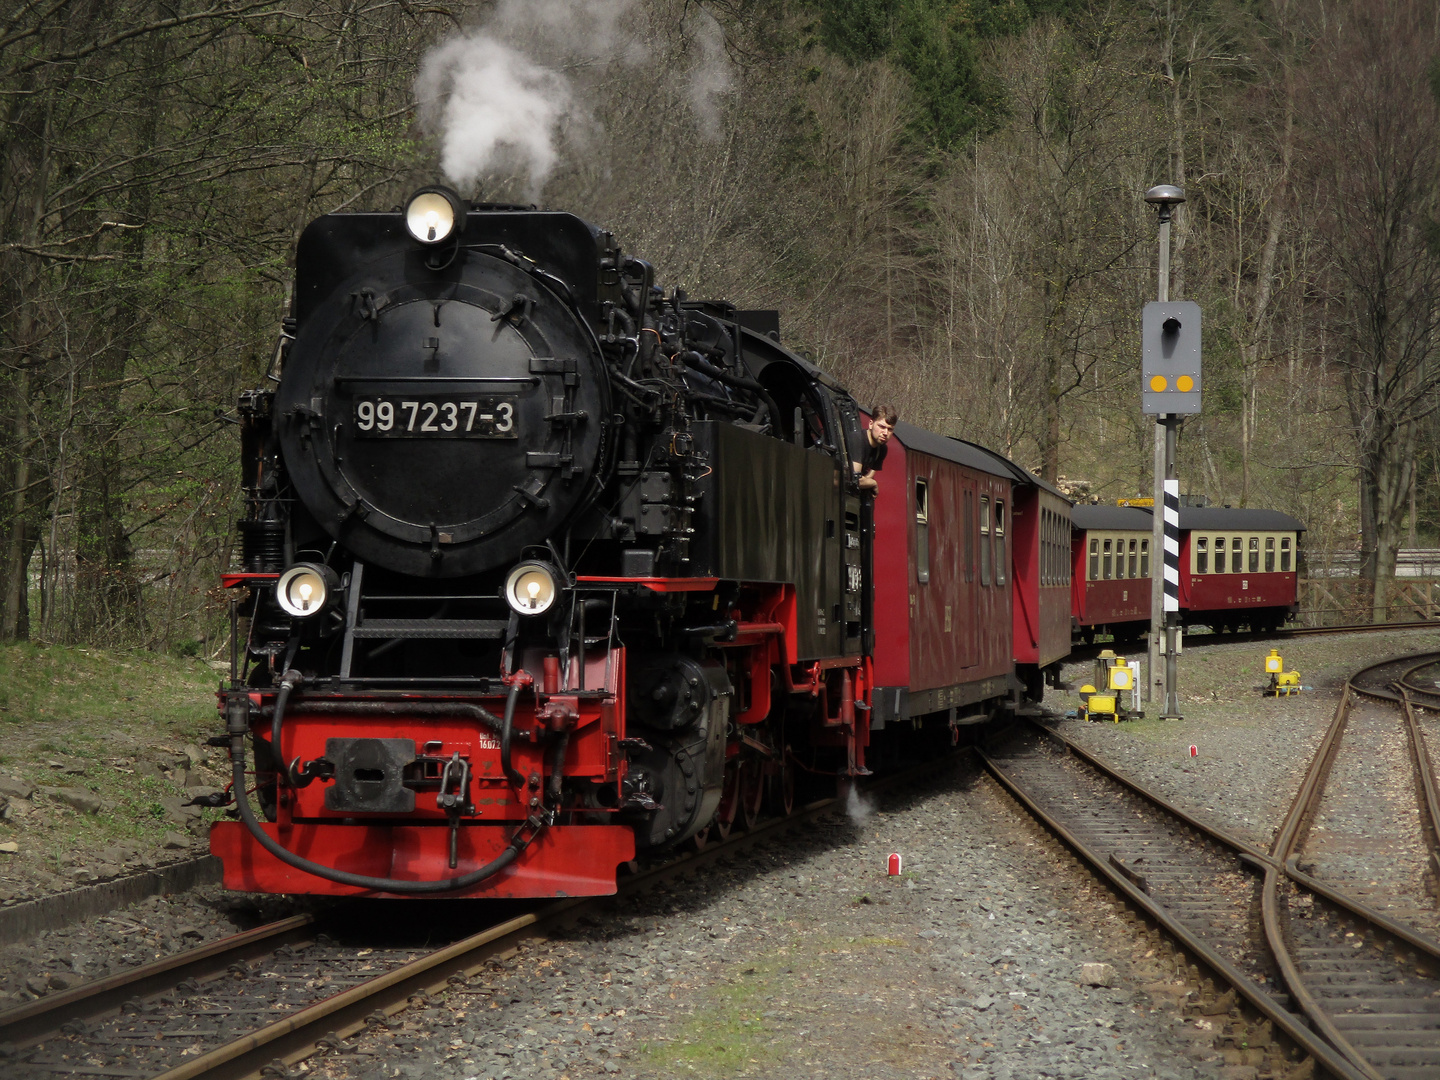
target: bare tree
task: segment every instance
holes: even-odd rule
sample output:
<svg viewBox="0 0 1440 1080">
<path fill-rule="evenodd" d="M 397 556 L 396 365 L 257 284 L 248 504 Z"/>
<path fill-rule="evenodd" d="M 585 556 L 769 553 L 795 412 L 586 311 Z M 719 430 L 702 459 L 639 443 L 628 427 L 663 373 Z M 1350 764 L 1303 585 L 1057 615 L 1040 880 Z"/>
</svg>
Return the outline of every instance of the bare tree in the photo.
<svg viewBox="0 0 1440 1080">
<path fill-rule="evenodd" d="M 1317 58 L 1307 71 L 1299 115 L 1306 116 L 1307 192 L 1326 258 L 1327 328 L 1341 373 L 1359 469 L 1362 577 L 1370 586 L 1372 618 L 1383 620 L 1415 464 L 1416 426 L 1439 407 L 1437 334 L 1440 330 L 1440 256 L 1435 225 L 1440 216 L 1440 113 L 1427 76 L 1440 39 L 1440 8 L 1413 0 L 1356 0 L 1328 10 L 1329 19 L 1317 28 Z"/>
<path fill-rule="evenodd" d="M 1133 315 L 1123 286 L 1134 250 L 1142 238 L 1136 209 L 1146 107 L 1133 79 L 1126 77 L 1124 56 L 1130 55 L 1122 20 L 1107 12 L 1082 21 L 1074 32 L 1056 22 L 1042 22 L 996 50 L 995 64 L 1005 75 L 1012 120 L 995 141 L 1017 219 L 1010 231 L 1020 240 L 1032 338 L 1040 364 L 1030 403 L 1042 418 L 1036 430 L 1041 475 L 1052 482 L 1058 477 L 1065 428 L 1063 402 L 1084 390 L 1101 363 L 1121 361 Z"/>
</svg>

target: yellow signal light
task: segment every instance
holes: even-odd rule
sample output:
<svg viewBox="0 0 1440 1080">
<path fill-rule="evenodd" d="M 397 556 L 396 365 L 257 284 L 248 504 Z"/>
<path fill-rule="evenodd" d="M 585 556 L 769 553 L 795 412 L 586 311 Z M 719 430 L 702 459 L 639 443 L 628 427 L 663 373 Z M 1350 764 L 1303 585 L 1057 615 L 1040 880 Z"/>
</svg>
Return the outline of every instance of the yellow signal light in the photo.
<svg viewBox="0 0 1440 1080">
<path fill-rule="evenodd" d="M 1150 380 L 1150 388 L 1152 392 L 1160 393 L 1168 390 L 1168 381 L 1164 376 L 1156 374 Z"/>
<path fill-rule="evenodd" d="M 1176 384 L 1177 390 L 1188 393 L 1194 389 L 1194 381 L 1189 375 L 1182 375 L 1177 380 Z"/>
<path fill-rule="evenodd" d="M 1278 650 L 1272 649 L 1265 660 L 1265 669 L 1267 673 L 1272 674 L 1283 672 L 1283 658 L 1280 657 Z"/>
<path fill-rule="evenodd" d="M 1128 690 L 1132 688 L 1133 683 L 1132 670 L 1126 665 L 1116 665 L 1109 670 L 1108 688 L 1112 690 Z"/>
</svg>

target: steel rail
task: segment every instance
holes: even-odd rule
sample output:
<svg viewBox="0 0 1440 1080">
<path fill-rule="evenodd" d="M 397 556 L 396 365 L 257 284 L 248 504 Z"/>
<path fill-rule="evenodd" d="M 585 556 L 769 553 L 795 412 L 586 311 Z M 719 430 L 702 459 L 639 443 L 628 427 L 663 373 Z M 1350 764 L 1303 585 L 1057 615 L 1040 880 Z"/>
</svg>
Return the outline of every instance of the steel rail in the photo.
<svg viewBox="0 0 1440 1080">
<path fill-rule="evenodd" d="M 1287 986 L 1324 1037 L 1371 1080 L 1382 1080 L 1362 1054 L 1337 1027 L 1309 990 L 1291 954 L 1280 921 L 1279 874 L 1273 865 L 1265 865 L 1262 892 L 1262 915 L 1265 934 Z M 1330 724 L 1271 847 L 1271 856 L 1284 864 L 1292 854 L 1302 827 L 1310 820 L 1318 807 L 1323 788 L 1338 752 L 1349 717 L 1355 678 L 1360 674 L 1385 665 L 1379 664 L 1363 669 L 1345 683 Z"/>
<path fill-rule="evenodd" d="M 317 932 L 313 915 L 305 914 L 283 919 L 243 932 L 101 979 L 0 1012 L 0 1043 L 9 1043 L 17 1049 L 27 1048 L 58 1034 L 63 1025 L 80 1019 L 88 1023 L 119 1012 L 124 1002 L 164 991 L 186 980 L 202 982 L 221 976 L 231 964 L 270 953 L 281 946 L 313 938 Z"/>
<path fill-rule="evenodd" d="M 587 907 L 611 897 L 592 897 L 561 901 L 489 928 L 291 1014 L 267 1026 L 158 1074 L 153 1080 L 242 1080 L 285 1071 L 315 1054 L 324 1044 L 334 1046 L 351 1038 L 382 1017 L 387 1018 L 406 1009 L 413 998 L 433 996 L 482 972 L 490 958 L 513 949 L 523 940 L 541 937 L 554 926 L 576 920 Z M 621 879 L 615 896 L 629 896 L 686 875 L 792 831 L 821 817 L 844 810 L 840 799 L 830 797 L 796 809 L 790 816 L 763 821 L 750 830 L 732 832 L 731 837 Z M 881 793 L 953 765 L 959 755 L 948 755 L 866 785 L 867 793 Z"/>
<path fill-rule="evenodd" d="M 1298 867 L 1295 856 L 1283 862 L 1270 852 L 1242 838 L 1233 836 L 1193 815 L 1117 769 L 1108 762 L 1062 734 L 1032 720 L 1032 725 L 1047 737 L 1063 746 L 1067 753 L 1079 758 L 1112 781 L 1126 788 L 1193 829 L 1236 851 L 1258 871 L 1267 866 L 1283 869 L 1294 881 L 1359 918 L 1374 924 L 1391 935 L 1440 960 L 1440 942 L 1369 906 L 1362 900 L 1316 879 Z"/>
<path fill-rule="evenodd" d="M 1389 689 L 1369 687 L 1359 689 L 1368 696 L 1394 703 L 1400 708 L 1406 730 L 1411 759 L 1417 782 L 1432 871 L 1440 882 L 1440 785 L 1424 733 L 1415 714 L 1415 705 L 1440 712 L 1440 690 L 1421 686 L 1413 681 L 1417 672 L 1440 664 L 1440 652 L 1428 652 L 1395 659 L 1363 669 L 1361 674 L 1401 662 L 1419 661 L 1406 668 Z"/>
<path fill-rule="evenodd" d="M 1264 874 L 1261 893 L 1261 922 L 1280 978 L 1307 1019 L 1334 1053 L 1344 1060 L 1355 1074 L 1379 1080 L 1373 1064 L 1340 1031 L 1308 987 L 1290 952 L 1281 923 L 1282 908 L 1279 885 L 1282 876 L 1438 963 L 1440 959 L 1440 943 L 1299 870 L 1297 858 L 1289 852 L 1315 805 L 1339 747 L 1352 700 L 1354 689 L 1348 679 L 1333 721 L 1315 755 L 1271 851 L 1263 851 L 1192 816 L 1110 766 L 1103 759 L 1038 723 L 1035 727 L 1099 773 L 1192 829 L 1234 851 L 1241 861 Z M 1020 801 L 1117 888 L 1147 912 L 1158 905 L 1119 868 L 1094 851 L 1031 798 L 1019 791 L 1020 784 L 987 754 L 986 766 Z M 1272 1020 L 1274 1008 L 1298 1023 L 1292 1014 L 1278 1006 L 1242 972 L 1232 972 L 1245 982 L 1233 980 L 1228 963 L 1212 963 L 1217 953 L 1174 919 L 1155 919 Z M 1395 665 L 1398 661 L 1388 660 L 1361 670 L 1356 677 Z M 1246 983 L 1263 999 L 1258 1001 L 1247 990 Z M 1311 1045 L 1302 1039 L 1296 1043 L 1309 1051 Z"/>
<path fill-rule="evenodd" d="M 1440 659 L 1440 653 L 1431 652 L 1386 660 L 1360 669 L 1347 679 L 1329 725 L 1271 847 L 1272 861 L 1266 865 L 1262 896 L 1263 922 L 1267 938 L 1287 985 L 1318 1030 L 1342 1053 L 1375 1080 L 1381 1077 L 1364 1053 L 1335 1025 L 1327 1009 L 1312 995 L 1292 958 L 1281 919 L 1280 876 L 1285 876 L 1346 909 L 1363 916 L 1384 931 L 1440 960 L 1440 944 L 1404 925 L 1378 914 L 1336 889 L 1330 888 L 1299 869 L 1297 847 L 1319 809 L 1325 786 L 1341 747 L 1356 694 L 1400 705 L 1411 731 L 1412 761 L 1418 771 L 1427 801 L 1435 795 L 1434 775 L 1403 688 L 1392 689 L 1365 684 L 1366 677 L 1402 662 L 1423 661 L 1405 671 L 1405 676 Z M 1433 822 L 1436 802 L 1428 801 Z"/>
<path fill-rule="evenodd" d="M 1429 843 L 1431 868 L 1436 880 L 1440 882 L 1440 786 L 1424 733 L 1415 714 L 1408 687 L 1400 687 L 1402 711 L 1405 721 L 1412 762 L 1419 782 L 1425 828 Z"/>
<path fill-rule="evenodd" d="M 1346 1080 L 1373 1079 L 1305 1026 L 1301 1020 L 1277 1004 L 1269 994 L 1224 956 L 1173 916 L 1169 909 L 1158 903 L 1106 858 L 1090 847 L 1036 801 L 998 762 L 982 750 L 982 759 L 991 775 L 1039 821 L 1118 892 L 1175 940 L 1213 975 L 1236 990 L 1295 1045 L 1334 1076 Z M 1252 857 L 1253 846 L 1222 838 L 1241 858 Z M 1214 830 L 1205 828 L 1206 835 L 1224 837 Z M 1139 785 L 1127 784 L 1133 790 L 1140 791 Z M 1168 811 L 1171 807 L 1162 801 L 1160 805 Z"/>
</svg>

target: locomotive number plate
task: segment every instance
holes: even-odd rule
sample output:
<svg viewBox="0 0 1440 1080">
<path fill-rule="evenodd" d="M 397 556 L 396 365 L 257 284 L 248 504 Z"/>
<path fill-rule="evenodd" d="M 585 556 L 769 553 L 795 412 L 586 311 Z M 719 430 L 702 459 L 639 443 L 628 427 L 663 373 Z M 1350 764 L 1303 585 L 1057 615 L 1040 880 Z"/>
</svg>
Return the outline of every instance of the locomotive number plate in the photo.
<svg viewBox="0 0 1440 1080">
<path fill-rule="evenodd" d="M 356 399 L 354 407 L 354 422 L 357 435 L 362 438 L 419 438 L 516 439 L 518 435 L 515 419 L 516 398 L 453 396 L 412 398 L 374 396 Z"/>
</svg>

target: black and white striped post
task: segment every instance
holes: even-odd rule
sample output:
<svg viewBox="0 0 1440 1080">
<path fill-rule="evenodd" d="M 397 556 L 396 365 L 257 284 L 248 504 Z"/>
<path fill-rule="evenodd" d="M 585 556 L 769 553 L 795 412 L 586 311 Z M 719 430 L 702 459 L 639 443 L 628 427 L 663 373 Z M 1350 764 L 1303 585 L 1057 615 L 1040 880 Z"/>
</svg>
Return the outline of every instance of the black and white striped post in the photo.
<svg viewBox="0 0 1440 1080">
<path fill-rule="evenodd" d="M 1177 673 L 1179 642 L 1179 485 L 1175 467 L 1177 434 L 1183 415 L 1200 412 L 1200 310 L 1193 302 L 1169 302 L 1169 232 L 1173 207 L 1185 201 L 1183 190 L 1172 185 L 1159 185 L 1147 191 L 1144 198 L 1159 210 L 1158 301 L 1147 304 L 1142 321 L 1142 411 L 1156 417 L 1151 578 L 1151 625 L 1147 700 L 1161 700 L 1160 717 L 1180 719 Z"/>
</svg>

